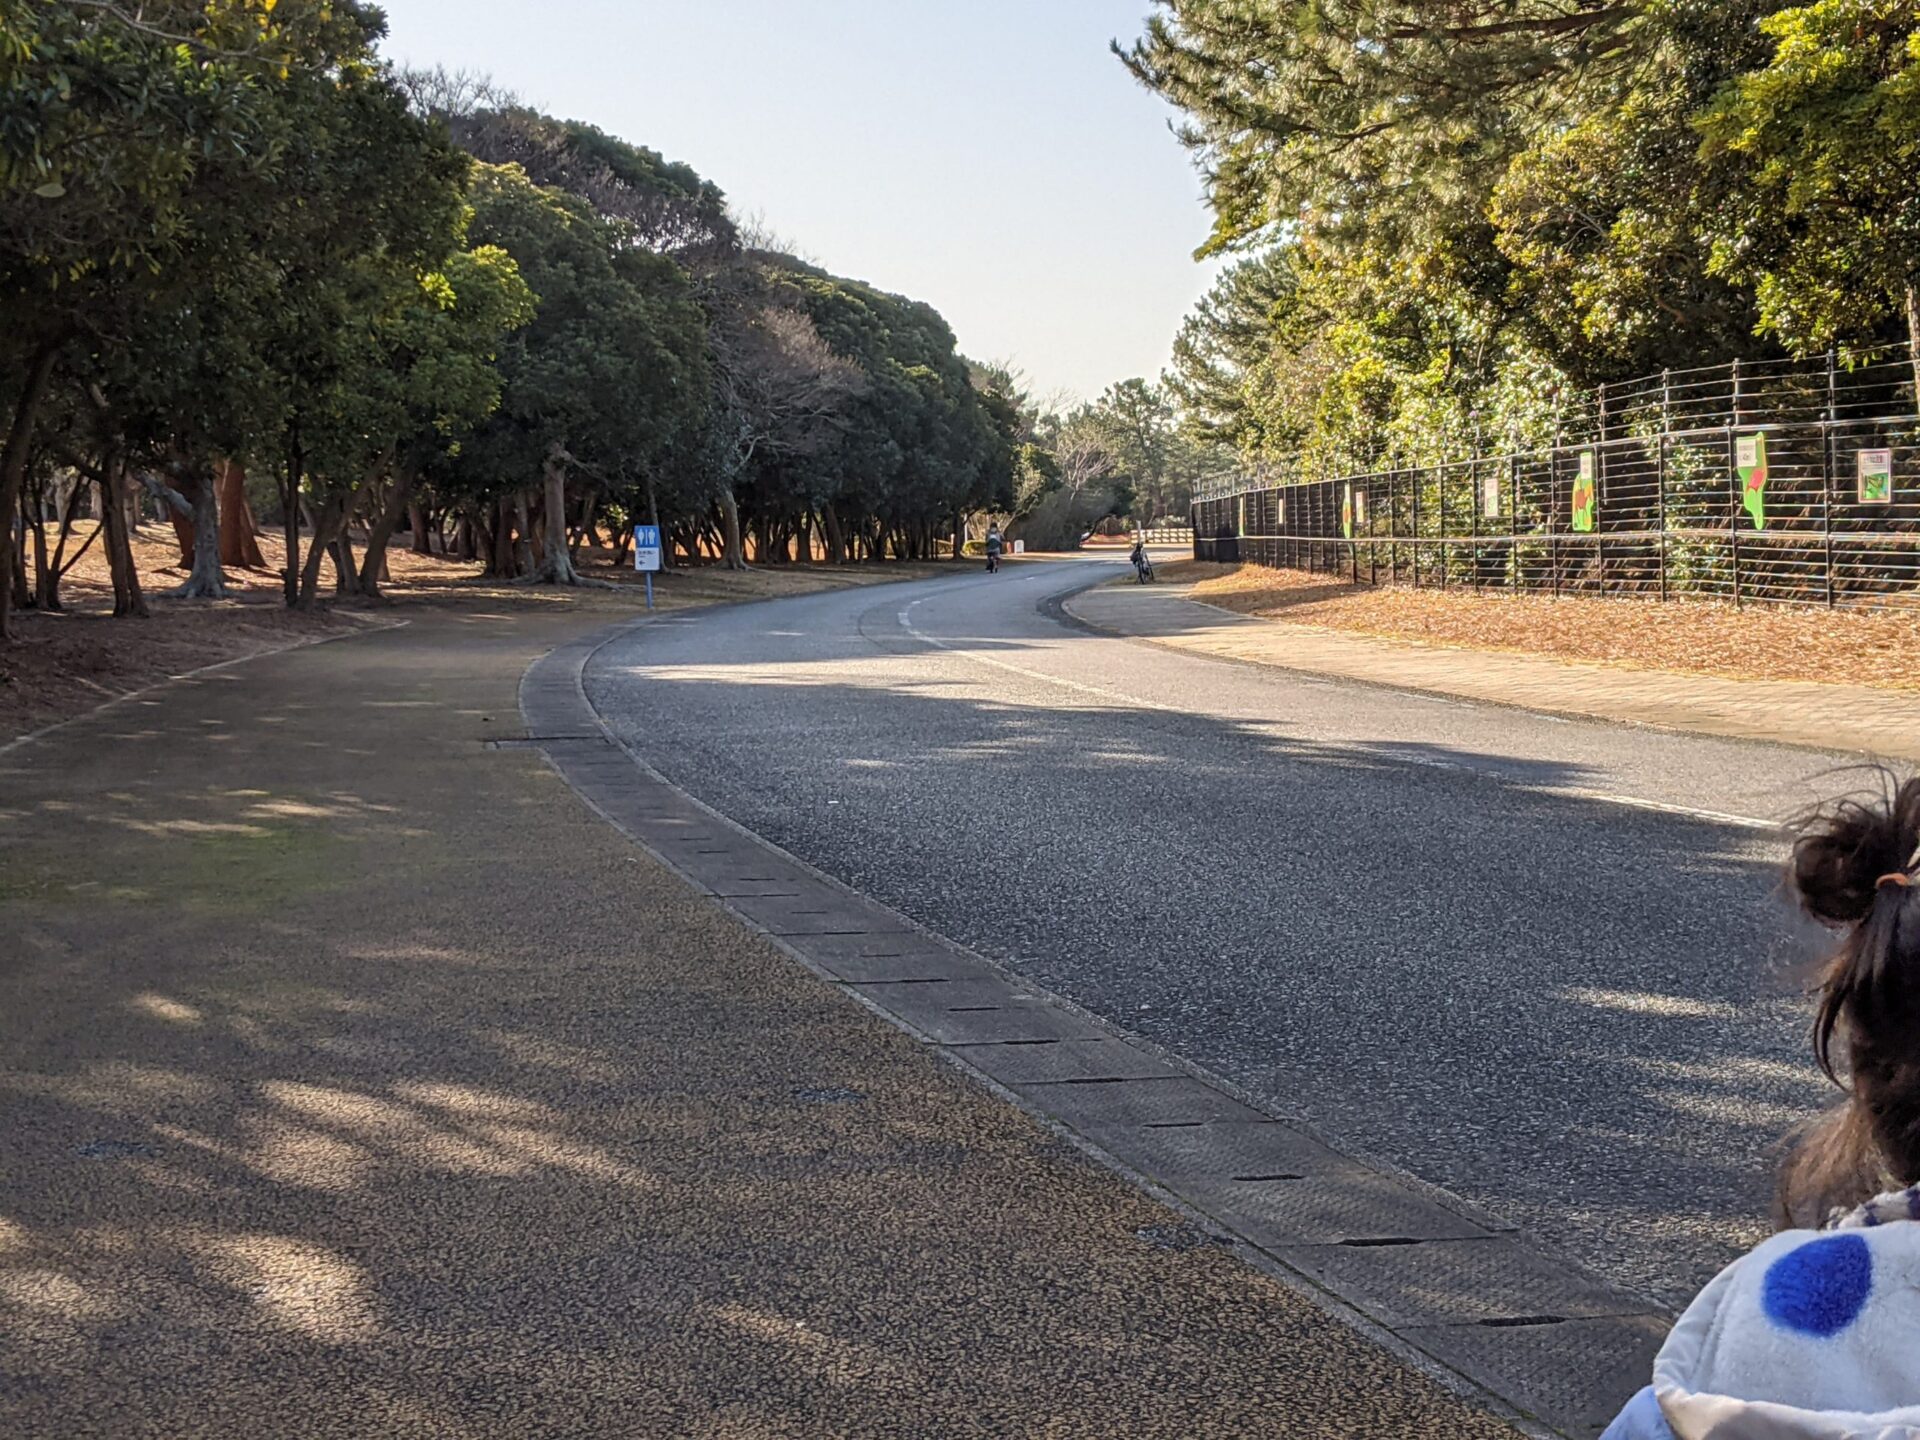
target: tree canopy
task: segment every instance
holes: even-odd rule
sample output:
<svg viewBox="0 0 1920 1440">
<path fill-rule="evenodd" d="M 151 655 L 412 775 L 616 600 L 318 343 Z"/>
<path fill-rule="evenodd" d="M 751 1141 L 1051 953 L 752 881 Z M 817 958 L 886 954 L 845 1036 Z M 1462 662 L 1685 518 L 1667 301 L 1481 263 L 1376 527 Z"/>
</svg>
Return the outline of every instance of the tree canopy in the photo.
<svg viewBox="0 0 1920 1440">
<path fill-rule="evenodd" d="M 401 523 L 506 576 L 572 582 L 572 552 L 600 518 L 660 520 L 686 557 L 721 552 L 733 563 L 824 548 L 835 557 L 927 553 L 974 508 L 1011 502 L 1014 417 L 988 401 L 932 308 L 797 262 L 746 242 L 720 188 L 689 166 L 579 120 L 542 115 L 484 80 L 440 71 L 396 72 L 378 53 L 385 22 L 366 0 L 0 0 L 0 494 L 0 637 L 14 602 L 58 605 L 45 572 L 30 592 L 15 518 L 40 523 L 40 496 L 61 476 L 100 489 L 119 613 L 144 613 L 124 526 L 145 495 L 192 535 L 187 596 L 223 594 L 220 526 L 252 525 L 244 496 L 220 498 L 221 477 L 250 471 L 275 478 L 288 603 L 311 605 L 328 558 L 339 590 L 377 594 L 388 542 Z"/>
<path fill-rule="evenodd" d="M 1117 50 L 1134 75 L 1178 107 L 1215 216 L 1203 253 L 1241 253 L 1182 327 L 1168 381 L 1188 433 L 1303 472 L 1434 457 L 1478 442 L 1542 436 L 1567 393 L 1640 373 L 1913 336 L 1917 329 L 1914 71 L 1920 12 L 1891 0 L 1466 0 L 1435 5 L 1379 0 L 1162 0 L 1141 36 Z"/>
</svg>

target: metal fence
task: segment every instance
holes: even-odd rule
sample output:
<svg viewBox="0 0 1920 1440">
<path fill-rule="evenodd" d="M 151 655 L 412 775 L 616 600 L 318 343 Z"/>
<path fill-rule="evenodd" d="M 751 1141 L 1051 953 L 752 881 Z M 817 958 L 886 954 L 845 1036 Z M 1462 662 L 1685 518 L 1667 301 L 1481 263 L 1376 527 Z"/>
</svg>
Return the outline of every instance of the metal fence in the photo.
<svg viewBox="0 0 1920 1440">
<path fill-rule="evenodd" d="M 1321 479 L 1246 475 L 1200 489 L 1194 505 L 1194 556 L 1343 574 L 1352 580 L 1549 594 L 1920 607 L 1920 422 L 1910 359 L 1904 349 L 1671 373 L 1585 395 L 1566 411 L 1562 442 L 1547 448 Z"/>
</svg>

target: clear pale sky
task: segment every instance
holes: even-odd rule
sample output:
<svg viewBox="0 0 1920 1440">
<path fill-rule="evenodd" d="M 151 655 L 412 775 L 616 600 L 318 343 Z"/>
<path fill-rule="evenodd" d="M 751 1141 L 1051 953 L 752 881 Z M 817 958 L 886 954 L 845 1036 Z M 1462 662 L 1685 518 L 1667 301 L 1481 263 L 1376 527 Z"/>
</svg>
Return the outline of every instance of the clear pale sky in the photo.
<svg viewBox="0 0 1920 1440">
<path fill-rule="evenodd" d="M 495 0 L 386 0 L 393 59 L 487 72 L 541 110 L 581 120 L 690 164 L 797 253 L 827 269 L 932 303 L 952 324 L 967 355 L 1017 364 L 1040 396 L 1057 389 L 1089 398 L 1117 379 L 1160 373 L 1179 322 L 1215 271 L 1190 258 L 1208 231 L 1197 175 L 1166 124 L 1173 112 L 1132 80 L 1106 45 L 1138 35 L 1149 0 Z"/>
</svg>

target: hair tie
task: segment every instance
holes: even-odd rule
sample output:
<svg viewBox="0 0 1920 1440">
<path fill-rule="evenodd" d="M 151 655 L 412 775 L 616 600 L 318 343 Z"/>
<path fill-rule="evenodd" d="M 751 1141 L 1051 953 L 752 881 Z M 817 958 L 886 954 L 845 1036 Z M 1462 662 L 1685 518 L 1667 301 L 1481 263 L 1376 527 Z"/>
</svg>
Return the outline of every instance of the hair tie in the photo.
<svg viewBox="0 0 1920 1440">
<path fill-rule="evenodd" d="M 1910 874 L 1903 872 L 1894 872 L 1881 876 L 1876 882 L 1876 890 L 1889 885 L 1893 885 L 1903 888 L 1911 888 L 1914 882 Z"/>
</svg>

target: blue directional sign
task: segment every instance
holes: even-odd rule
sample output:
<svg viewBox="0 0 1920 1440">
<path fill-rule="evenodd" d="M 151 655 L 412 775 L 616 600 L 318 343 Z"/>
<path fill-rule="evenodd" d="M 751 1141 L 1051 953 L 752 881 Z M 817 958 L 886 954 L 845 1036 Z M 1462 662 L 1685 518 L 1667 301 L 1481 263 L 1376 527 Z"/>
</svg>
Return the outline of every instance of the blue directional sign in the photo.
<svg viewBox="0 0 1920 1440">
<path fill-rule="evenodd" d="M 642 525 L 634 527 L 634 567 L 637 572 L 657 572 L 663 568 L 663 551 L 660 526 Z"/>
</svg>

